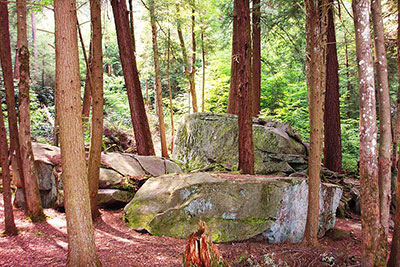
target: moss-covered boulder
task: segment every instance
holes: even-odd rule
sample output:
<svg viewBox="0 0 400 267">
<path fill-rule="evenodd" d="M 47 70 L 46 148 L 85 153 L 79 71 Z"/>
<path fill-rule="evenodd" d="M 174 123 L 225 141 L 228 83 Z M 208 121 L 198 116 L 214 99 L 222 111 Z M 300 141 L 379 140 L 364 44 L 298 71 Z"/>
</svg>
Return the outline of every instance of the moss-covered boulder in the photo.
<svg viewBox="0 0 400 267">
<path fill-rule="evenodd" d="M 146 230 L 155 235 L 161 235 L 185 238 L 196 229 L 199 219 L 205 221 L 211 230 L 214 241 L 219 242 L 243 240 L 261 234 L 270 242 L 282 242 L 287 240 L 294 242 L 300 241 L 303 235 L 306 223 L 308 186 L 304 178 L 288 177 L 271 177 L 249 176 L 205 172 L 203 173 L 179 174 L 171 174 L 149 179 L 139 190 L 131 201 L 125 208 L 124 218 L 129 226 L 137 230 Z M 322 184 L 320 202 L 320 223 L 319 232 L 322 236 L 327 229 L 333 228 L 335 221 L 335 214 L 342 192 L 340 187 L 329 184 Z"/>
<path fill-rule="evenodd" d="M 209 169 L 215 166 L 221 166 L 226 169 L 231 170 L 236 170 L 238 165 L 238 127 L 237 116 L 229 114 L 195 113 L 185 115 L 176 134 L 173 157 L 183 162 L 186 167 L 191 170 L 202 169 Z M 302 142 L 300 134 L 287 124 L 261 119 L 253 118 L 253 135 L 255 162 L 255 172 L 258 174 L 266 174 L 282 172 L 285 173 L 291 173 L 297 170 L 301 170 L 307 168 L 307 157 L 306 148 Z"/>
</svg>

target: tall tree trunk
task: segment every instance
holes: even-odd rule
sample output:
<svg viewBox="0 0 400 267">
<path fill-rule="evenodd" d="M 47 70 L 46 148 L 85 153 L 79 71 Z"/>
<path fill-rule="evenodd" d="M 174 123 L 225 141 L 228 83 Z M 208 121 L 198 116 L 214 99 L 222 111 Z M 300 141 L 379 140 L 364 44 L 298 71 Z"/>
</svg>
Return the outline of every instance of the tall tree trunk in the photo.
<svg viewBox="0 0 400 267">
<path fill-rule="evenodd" d="M 252 104 L 253 110 L 252 114 L 255 118 L 259 115 L 260 111 L 261 85 L 261 34 L 260 19 L 261 15 L 260 0 L 253 0 L 252 25 L 252 37 L 253 47 L 252 70 L 252 99 L 253 97 Z"/>
<path fill-rule="evenodd" d="M 26 196 L 25 202 L 26 202 L 28 216 L 31 217 L 32 221 L 39 221 L 44 219 L 44 215 L 38 188 L 37 175 L 35 167 L 31 141 L 30 120 L 30 102 L 29 91 L 30 87 L 29 68 L 29 52 L 27 38 L 27 34 L 26 15 L 27 13 L 25 0 L 17 0 L 17 21 L 18 43 L 18 49 L 20 65 L 19 70 L 20 78 L 18 86 L 19 86 L 19 123 L 20 129 L 19 133 L 21 156 L 23 164 L 24 180 L 24 184 Z"/>
<path fill-rule="evenodd" d="M 152 33 L 153 54 L 154 60 L 155 76 L 155 80 L 157 107 L 159 123 L 160 136 L 161 142 L 161 147 L 162 157 L 169 158 L 168 151 L 166 141 L 164 118 L 162 98 L 162 92 L 160 72 L 159 59 L 158 51 L 157 36 L 157 30 L 155 14 L 154 0 L 150 0 L 150 13 Z"/>
<path fill-rule="evenodd" d="M 238 115 L 239 111 L 239 101 L 238 91 L 239 80 L 238 82 L 239 76 L 239 69 L 240 65 L 239 62 L 238 39 L 239 32 L 238 29 L 239 25 L 238 24 L 238 12 L 234 4 L 233 15 L 233 20 L 232 43 L 232 49 L 231 64 L 230 87 L 228 100 L 227 113 Z"/>
<path fill-rule="evenodd" d="M 14 76 L 13 74 L 14 79 L 19 79 L 19 62 L 18 53 L 19 55 L 18 51 L 18 47 L 17 45 L 15 53 L 14 66 Z"/>
<path fill-rule="evenodd" d="M 374 83 L 373 61 L 372 56 L 370 29 L 370 2 L 366 0 L 353 0 L 352 5 L 354 17 L 356 48 L 358 67 L 359 90 L 360 100 L 360 170 L 361 196 L 361 217 L 362 229 L 361 252 L 361 261 L 362 266 L 381 266 L 385 265 L 386 261 L 384 257 L 383 231 L 380 220 L 379 199 L 377 143 L 376 105 Z"/>
<path fill-rule="evenodd" d="M 193 3 L 192 13 L 192 17 L 191 15 L 192 21 L 191 27 L 192 43 L 192 60 L 190 76 L 190 89 L 192 94 L 192 98 L 193 112 L 197 112 L 198 111 L 197 100 L 197 96 L 195 87 L 195 83 L 196 63 L 196 53 L 197 55 L 196 49 L 197 51 L 196 44 L 195 21 L 195 0 L 193 0 L 192 5 Z"/>
<path fill-rule="evenodd" d="M 82 109 L 80 101 L 81 97 L 80 86 L 77 29 L 76 4 L 74 0 L 55 0 L 54 6 L 55 16 L 56 65 L 56 94 L 59 116 L 61 151 L 63 174 L 63 186 L 64 190 L 68 237 L 68 247 L 67 266 L 101 266 L 97 254 L 94 237 L 94 230 L 90 210 L 89 187 L 88 185 L 81 117 Z"/>
<path fill-rule="evenodd" d="M 394 222 L 394 230 L 391 247 L 389 260 L 387 266 L 392 267 L 400 266 L 400 204 L 400 162 L 396 156 L 398 147 L 397 142 L 393 142 L 394 156 L 392 160 L 396 162 L 397 168 L 396 195 L 396 206 Z M 398 1 L 398 15 L 397 41 L 397 59 L 399 83 L 397 103 L 397 114 L 396 129 L 394 137 L 394 140 L 398 140 L 398 135 L 400 131 L 400 84 L 400 1 Z"/>
<path fill-rule="evenodd" d="M 19 138 L 17 113 L 16 111 L 15 94 L 13 76 L 13 71 L 10 42 L 9 25 L 7 2 L 0 2 L 0 43 L 3 45 L 0 45 L 0 59 L 2 70 L 5 90 L 6 96 L 7 112 L 10 141 L 10 149 L 9 153 L 14 156 L 14 151 L 18 169 L 17 171 L 22 184 L 24 184 L 23 164 L 22 162 Z M 22 187 L 24 199 L 26 199 L 25 189 Z"/>
<path fill-rule="evenodd" d="M 325 95 L 324 130 L 324 163 L 325 167 L 333 171 L 340 173 L 342 172 L 341 130 L 340 119 L 339 86 L 338 63 L 335 32 L 333 0 L 329 0 L 328 11 L 327 40 L 326 67 L 326 91 Z"/>
<path fill-rule="evenodd" d="M 172 92 L 171 86 L 170 71 L 170 31 L 168 28 L 168 35 L 167 54 L 167 76 L 168 84 L 169 96 L 170 106 L 171 126 L 171 153 L 173 152 L 174 146 L 174 130 L 175 132 L 174 126 L 173 111 Z"/>
<path fill-rule="evenodd" d="M 134 30 L 134 25 L 133 8 L 133 0 L 129 0 L 129 14 L 130 30 L 132 38 L 133 46 L 133 52 L 136 53 L 136 48 Z"/>
<path fill-rule="evenodd" d="M 38 53 L 37 49 L 36 32 L 36 21 L 34 12 L 31 9 L 31 18 L 32 36 L 33 54 L 33 59 L 34 73 L 36 74 L 38 70 Z"/>
<path fill-rule="evenodd" d="M 90 79 L 90 74 L 92 71 L 93 51 L 93 36 L 91 36 L 91 38 L 89 48 L 89 57 L 87 58 L 87 62 L 84 62 L 87 64 L 86 69 L 85 85 L 84 89 L 83 104 L 83 110 L 82 112 L 83 122 L 86 123 L 89 121 L 91 102 L 92 104 L 92 96 L 91 91 L 92 91 Z M 82 49 L 84 49 L 84 45 L 82 41 Z M 86 52 L 83 53 L 86 54 Z"/>
<path fill-rule="evenodd" d="M 205 72 L 206 66 L 205 53 L 205 48 L 204 41 L 205 43 L 204 36 L 204 29 L 201 33 L 202 49 L 202 112 L 204 112 L 205 93 Z"/>
<path fill-rule="evenodd" d="M 250 76 L 250 19 L 249 0 L 235 0 L 234 3 L 237 14 L 238 32 L 237 36 L 239 69 L 238 70 L 239 77 L 238 78 L 238 88 L 234 89 L 239 93 L 239 112 L 238 117 L 239 139 L 238 143 L 239 151 L 239 168 L 243 174 L 254 174 L 254 150 L 253 141 L 252 118 L 251 99 Z"/>
<path fill-rule="evenodd" d="M 380 209 L 380 215 L 381 223 L 384 229 L 385 235 L 383 244 L 385 247 L 384 251 L 387 252 L 387 239 L 389 228 L 390 209 L 391 197 L 391 125 L 390 100 L 388 78 L 386 53 L 384 37 L 384 30 L 382 17 L 381 2 L 380 0 L 374 0 L 372 3 L 372 19 L 375 38 L 374 37 L 375 47 L 375 63 L 378 91 L 380 128 L 379 151 L 379 158 L 378 163 L 379 169 L 378 173 L 379 185 Z"/>
<path fill-rule="evenodd" d="M 135 56 L 132 49 L 133 45 L 131 36 L 129 30 L 129 23 L 128 14 L 125 1 L 111 0 L 116 28 L 119 50 L 128 96 L 131 113 L 132 125 L 133 125 L 137 149 L 139 155 L 155 155 L 154 148 L 152 140 L 148 121 L 144 105 L 137 68 Z"/>
<path fill-rule="evenodd" d="M 100 214 L 97 203 L 100 169 L 101 152 L 103 141 L 103 67 L 102 44 L 101 11 L 101 2 L 98 0 L 90 0 L 91 27 L 92 31 L 92 49 L 93 47 L 92 58 L 90 76 L 92 96 L 93 101 L 92 108 L 91 144 L 89 152 L 88 169 L 89 191 L 90 196 L 91 212 L 93 219 L 97 218 Z"/>
<path fill-rule="evenodd" d="M 303 241 L 306 245 L 316 246 L 318 242 L 319 200 L 320 186 L 320 179 L 322 152 L 323 134 L 324 129 L 323 120 L 324 94 L 326 83 L 326 78 L 325 74 L 326 70 L 326 13 L 327 4 L 326 0 L 305 1 L 306 19 L 306 69 L 310 127 L 310 148 L 308 166 L 308 184 L 309 188 L 308 193 L 308 206 L 306 226 Z"/>
<path fill-rule="evenodd" d="M 187 53 L 186 46 L 184 40 L 182 31 L 182 27 L 180 22 L 178 19 L 177 26 L 177 30 L 183 57 L 184 63 L 185 74 L 189 82 L 189 91 L 192 96 L 192 100 L 193 112 L 197 112 L 197 98 L 195 88 L 195 79 L 194 81 L 195 73 L 195 67 L 193 63 L 194 61 L 195 63 L 195 51 L 196 49 L 195 44 L 194 21 L 194 16 L 192 16 L 192 42 L 193 46 L 192 65 L 190 62 Z M 179 17 L 180 11 L 179 6 L 177 3 L 176 7 L 177 13 Z M 190 101 L 189 103 L 189 114 L 190 112 Z"/>
</svg>

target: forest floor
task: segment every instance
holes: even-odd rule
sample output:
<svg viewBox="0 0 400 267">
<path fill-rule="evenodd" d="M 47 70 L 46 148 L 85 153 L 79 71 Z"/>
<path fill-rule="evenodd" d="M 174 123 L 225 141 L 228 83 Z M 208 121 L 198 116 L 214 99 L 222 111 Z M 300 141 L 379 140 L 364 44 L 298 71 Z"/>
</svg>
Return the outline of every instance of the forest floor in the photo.
<svg viewBox="0 0 400 267">
<path fill-rule="evenodd" d="M 319 247 L 315 248 L 304 247 L 300 244 L 285 243 L 281 244 L 269 244 L 257 237 L 246 241 L 222 243 L 217 245 L 223 257 L 233 266 L 360 266 L 360 251 L 361 229 L 360 220 L 337 219 L 335 228 L 327 233 L 320 241 Z M 185 248 L 186 241 L 181 239 L 155 236 L 137 232 L 127 227 L 122 220 L 123 209 L 117 210 L 101 210 L 103 216 L 95 222 L 95 237 L 100 259 L 104 266 L 181 266 L 183 253 Z M 52 209 L 45 209 L 47 218 L 46 222 L 32 223 L 21 210 L 14 209 L 15 220 L 19 231 L 19 235 L 9 237 L 0 235 L 0 266 L 65 266 L 67 254 L 67 232 L 65 214 Z M 4 230 L 4 209 L 2 196 L 0 193 L 0 227 Z"/>
</svg>

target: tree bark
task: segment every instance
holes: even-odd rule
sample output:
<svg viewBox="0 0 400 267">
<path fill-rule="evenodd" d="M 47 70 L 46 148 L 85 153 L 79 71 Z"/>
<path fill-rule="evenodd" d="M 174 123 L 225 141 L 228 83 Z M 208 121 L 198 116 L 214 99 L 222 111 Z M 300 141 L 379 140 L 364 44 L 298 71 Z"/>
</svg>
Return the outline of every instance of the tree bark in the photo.
<svg viewBox="0 0 400 267">
<path fill-rule="evenodd" d="M 397 142 L 393 142 L 393 146 L 394 154 L 393 161 L 395 161 L 397 166 L 397 171 L 396 194 L 396 206 L 394 222 L 394 230 L 391 247 L 389 260 L 387 266 L 392 267 L 400 266 L 400 211 L 399 213 L 400 207 L 400 162 L 396 156 L 398 147 Z M 398 19 L 397 24 L 398 22 L 397 35 L 397 54 L 398 76 L 400 82 L 400 1 L 398 1 Z M 394 140 L 397 140 L 399 136 L 398 135 L 400 131 L 400 83 L 399 83 L 397 103 L 397 114 L 396 129 L 395 133 Z"/>
<path fill-rule="evenodd" d="M 74 0 L 55 0 L 54 6 L 55 16 L 56 64 L 56 95 L 59 115 L 60 135 L 61 151 L 63 174 L 64 201 L 66 213 L 68 237 L 68 247 L 67 266 L 102 266 L 98 258 L 94 238 L 94 232 L 90 210 L 89 188 L 88 184 L 83 137 L 83 133 L 81 115 L 82 114 L 79 69 L 78 45 L 76 25 L 77 25 L 76 8 L 76 4 Z"/>
<path fill-rule="evenodd" d="M 133 0 L 129 0 L 129 14 L 130 30 L 132 38 L 133 46 L 133 52 L 136 53 L 136 48 L 134 30 L 134 25 L 133 8 Z"/>
<path fill-rule="evenodd" d="M 243 174 L 254 174 L 254 151 L 253 140 L 252 119 L 250 77 L 250 19 L 249 0 L 235 0 L 234 3 L 237 14 L 238 32 L 237 37 L 238 61 L 239 65 L 238 74 L 238 88 L 234 89 L 239 93 L 239 112 L 238 116 L 239 138 L 238 146 L 239 148 L 239 168 Z"/>
<path fill-rule="evenodd" d="M 238 13 L 234 4 L 233 15 L 233 20 L 232 43 L 232 47 L 231 66 L 230 87 L 228 100 L 227 113 L 238 115 L 239 111 L 238 87 L 239 83 L 238 81 L 239 77 L 239 69 L 240 65 L 239 62 L 238 39 L 239 32 L 238 31 Z"/>
<path fill-rule="evenodd" d="M 38 188 L 37 175 L 35 167 L 31 141 L 30 120 L 30 102 L 29 91 L 30 87 L 29 68 L 29 54 L 27 38 L 27 34 L 26 15 L 27 13 L 25 0 L 17 0 L 17 19 L 18 49 L 20 65 L 19 66 L 19 72 L 20 78 L 18 86 L 19 86 L 19 124 L 20 128 L 19 135 L 21 155 L 23 166 L 22 170 L 24 174 L 24 185 L 26 196 L 27 215 L 34 221 L 40 221 L 44 219 L 44 215 Z"/>
<path fill-rule="evenodd" d="M 9 154 L 16 158 L 17 166 L 18 170 L 15 170 L 18 174 L 22 184 L 24 184 L 23 165 L 21 155 L 18 128 L 18 122 L 16 110 L 15 95 L 13 76 L 13 71 L 10 42 L 9 25 L 7 2 L 0 2 L 0 43 L 3 45 L 0 45 L 0 59 L 2 70 L 5 90 L 6 96 L 7 112 L 10 142 L 10 149 Z M 24 197 L 26 200 L 26 194 L 24 188 L 22 188 Z"/>
<path fill-rule="evenodd" d="M 174 126 L 173 111 L 172 92 L 171 86 L 170 71 L 170 31 L 168 28 L 168 35 L 167 54 L 167 76 L 168 84 L 169 96 L 170 106 L 171 126 L 171 153 L 173 152 L 174 146 L 174 130 L 175 132 Z"/>
<path fill-rule="evenodd" d="M 82 110 L 83 123 L 88 123 L 90 114 L 90 110 L 92 101 L 92 97 L 91 93 L 92 89 L 90 83 L 90 73 L 92 72 L 93 50 L 93 36 L 92 36 L 90 41 L 89 50 L 89 56 L 86 63 L 87 64 L 86 69 L 85 85 L 84 89 L 83 104 L 83 112 Z M 82 48 L 84 51 L 84 46 L 82 41 Z"/>
<path fill-rule="evenodd" d="M 329 0 L 328 9 L 327 43 L 326 64 L 326 91 L 325 95 L 324 130 L 324 163 L 325 167 L 333 171 L 340 173 L 342 172 L 342 155 L 340 115 L 339 90 L 338 62 L 337 53 L 335 32 L 333 0 Z"/>
<path fill-rule="evenodd" d="M 111 2 L 113 10 L 117 34 L 120 55 L 128 97 L 131 113 L 132 124 L 133 126 L 137 149 L 139 155 L 155 155 L 154 149 L 147 117 L 144 105 L 137 68 L 135 56 L 132 47 L 133 47 L 132 40 L 129 30 L 129 23 L 128 14 L 125 1 L 113 0 Z"/>
<path fill-rule="evenodd" d="M 306 19 L 306 68 L 307 88 L 309 108 L 310 132 L 310 148 L 308 166 L 308 206 L 306 226 L 303 241 L 307 245 L 316 246 L 318 242 L 319 200 L 320 186 L 320 179 L 322 152 L 323 134 L 324 128 L 323 121 L 324 93 L 326 85 L 326 33 L 327 24 L 326 17 L 326 9 L 327 2 L 324 0 L 314 0 L 310 1 L 305 1 Z"/>
<path fill-rule="evenodd" d="M 255 118 L 259 115 L 260 111 L 261 86 L 261 34 L 260 19 L 261 15 L 260 0 L 253 0 L 252 25 L 252 37 L 253 47 L 252 70 L 252 106 L 253 110 L 252 114 Z"/>
<path fill-rule="evenodd" d="M 389 86 L 388 80 L 387 63 L 382 15 L 381 4 L 381 0 L 374 0 L 372 3 L 372 19 L 375 38 L 374 37 L 375 47 L 375 66 L 378 89 L 379 117 L 380 121 L 379 128 L 380 132 L 379 145 L 379 154 L 378 163 L 379 169 L 378 173 L 379 185 L 380 215 L 381 223 L 384 229 L 385 236 L 383 244 L 385 247 L 384 251 L 387 252 L 387 240 L 389 228 L 391 193 L 391 122 Z"/>
<path fill-rule="evenodd" d="M 150 14 L 152 33 L 153 55 L 154 61 L 155 77 L 155 81 L 157 106 L 157 110 L 159 122 L 160 137 L 161 143 L 161 147 L 162 157 L 169 158 L 168 151 L 166 141 L 164 118 L 162 98 L 162 94 L 161 81 L 160 72 L 159 59 L 157 39 L 157 30 L 155 14 L 154 0 L 150 0 Z"/>
<path fill-rule="evenodd" d="M 97 201 L 99 181 L 101 153 L 103 141 L 103 74 L 102 38 L 101 17 L 101 2 L 98 0 L 90 0 L 90 6 L 92 37 L 92 47 L 93 49 L 90 75 L 92 99 L 92 114 L 91 137 L 91 143 L 89 152 L 88 169 L 89 191 L 91 208 L 91 212 L 93 220 L 100 215 L 98 208 Z"/>
<path fill-rule="evenodd" d="M 204 41 L 205 43 L 204 36 L 204 29 L 201 33 L 202 49 L 202 112 L 204 112 L 205 94 L 205 77 L 206 62 L 205 57 L 206 51 L 205 53 L 205 48 Z"/>
<path fill-rule="evenodd" d="M 386 261 L 384 249 L 383 231 L 380 220 L 378 180 L 377 134 L 375 94 L 374 83 L 374 78 L 370 30 L 370 3 L 366 0 L 354 0 L 352 3 L 354 17 L 356 48 L 358 67 L 359 90 L 360 100 L 360 127 L 359 131 L 360 139 L 360 173 L 361 195 L 361 217 L 362 229 L 361 252 L 361 262 L 362 266 L 381 266 L 385 265 Z"/>
</svg>

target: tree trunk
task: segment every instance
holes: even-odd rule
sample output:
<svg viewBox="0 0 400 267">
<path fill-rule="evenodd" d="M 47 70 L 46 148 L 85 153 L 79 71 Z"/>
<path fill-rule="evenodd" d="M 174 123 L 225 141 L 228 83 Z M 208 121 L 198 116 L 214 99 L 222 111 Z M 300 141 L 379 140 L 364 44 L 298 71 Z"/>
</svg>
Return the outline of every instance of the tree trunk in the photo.
<svg viewBox="0 0 400 267">
<path fill-rule="evenodd" d="M 35 15 L 32 9 L 31 11 L 31 18 L 32 36 L 33 54 L 33 59 L 34 73 L 36 74 L 38 70 L 38 56 L 36 36 L 36 24 Z"/>
<path fill-rule="evenodd" d="M 385 235 L 383 244 L 385 247 L 384 251 L 387 252 L 387 239 L 389 228 L 390 209 L 391 197 L 391 121 L 389 87 L 388 80 L 387 63 L 382 15 L 381 4 L 381 0 L 374 0 L 372 3 L 372 19 L 375 38 L 374 37 L 375 47 L 375 65 L 378 89 L 379 113 L 380 124 L 379 125 L 380 130 L 379 149 L 379 158 L 378 163 L 379 169 L 378 173 L 379 185 L 380 209 L 380 215 L 381 223 L 384 229 Z"/>
<path fill-rule="evenodd" d="M 169 158 L 166 140 L 164 117 L 162 99 L 161 76 L 160 78 L 159 54 L 158 56 L 157 32 L 156 24 L 155 13 L 154 0 L 150 0 L 150 13 L 152 33 L 153 55 L 154 59 L 155 77 L 155 81 L 157 106 L 157 110 L 159 122 L 160 137 L 161 143 L 161 147 L 162 157 Z"/>
<path fill-rule="evenodd" d="M 339 87 L 338 64 L 334 19 L 334 11 L 333 0 L 329 0 L 328 11 L 327 42 L 326 65 L 326 85 L 325 102 L 324 125 L 324 166 L 329 169 L 336 172 L 341 173 L 342 171 L 341 131 L 340 118 Z"/>
<path fill-rule="evenodd" d="M 377 137 L 376 110 L 376 105 L 374 83 L 374 78 L 370 30 L 370 15 L 369 17 L 370 3 L 366 0 L 353 0 L 352 5 L 354 17 L 356 48 L 358 67 L 359 88 L 360 102 L 360 127 L 359 131 L 360 139 L 360 173 L 361 195 L 361 217 L 362 229 L 361 252 L 361 261 L 362 266 L 381 266 L 385 265 L 386 261 L 384 257 L 383 231 L 380 221 L 378 179 Z"/>
<path fill-rule="evenodd" d="M 204 112 L 205 93 L 205 72 L 206 66 L 205 55 L 206 51 L 205 53 L 204 36 L 204 29 L 201 33 L 202 49 L 202 112 Z"/>
<path fill-rule="evenodd" d="M 191 15 L 192 21 L 191 29 L 192 41 L 192 60 L 190 76 L 190 89 L 192 94 L 192 98 L 193 112 L 197 112 L 198 111 L 197 100 L 197 96 L 195 87 L 195 83 L 196 63 L 196 53 L 197 55 L 196 48 L 196 44 L 195 23 L 195 0 L 193 0 L 192 5 L 193 3 L 192 13 L 192 17 Z"/>
<path fill-rule="evenodd" d="M 17 164 L 17 170 L 15 170 L 18 174 L 23 185 L 24 183 L 23 166 L 20 147 L 18 128 L 18 122 L 16 110 L 15 95 L 13 76 L 13 71 L 10 42 L 9 25 L 7 2 L 0 2 L 0 43 L 3 45 L 0 45 L 0 59 L 2 70 L 5 90 L 6 96 L 7 112 L 10 141 L 10 149 L 9 153 L 14 156 L 14 150 L 15 152 L 15 157 Z M 24 199 L 26 199 L 25 189 L 22 187 Z"/>
<path fill-rule="evenodd" d="M 20 65 L 19 70 L 20 78 L 18 86 L 19 86 L 19 124 L 20 128 L 19 135 L 21 155 L 23 164 L 24 180 L 24 184 L 26 196 L 27 215 L 34 221 L 39 221 L 44 219 L 44 215 L 38 188 L 37 175 L 35 167 L 31 141 L 30 120 L 30 102 L 29 91 L 30 87 L 29 68 L 29 54 L 27 38 L 27 34 L 26 15 L 27 13 L 25 0 L 17 0 L 17 15 L 18 49 Z"/>
<path fill-rule="evenodd" d="M 129 0 L 129 14 L 130 30 L 132 38 L 133 46 L 133 52 L 136 53 L 136 48 L 134 30 L 134 25 L 133 8 L 133 0 Z"/>
<path fill-rule="evenodd" d="M 252 119 L 250 77 L 250 19 L 249 0 L 235 0 L 234 3 L 237 14 L 238 32 L 237 36 L 238 52 L 238 61 L 239 65 L 238 74 L 239 74 L 238 81 L 238 88 L 234 89 L 239 93 L 239 112 L 238 116 L 239 138 L 238 146 L 239 148 L 239 168 L 243 174 L 254 174 L 254 149 L 253 142 Z"/>
<path fill-rule="evenodd" d="M 133 126 L 137 149 L 139 155 L 155 155 L 154 148 L 152 140 L 148 121 L 144 105 L 137 68 L 135 56 L 132 47 L 133 47 L 132 40 L 129 30 L 129 23 L 128 14 L 125 1 L 112 0 L 111 2 L 113 10 L 117 34 L 119 50 L 128 96 L 131 113 L 132 124 Z"/>
<path fill-rule="evenodd" d="M 252 72 L 252 99 L 253 97 L 252 104 L 253 110 L 252 114 L 255 118 L 259 115 L 260 111 L 261 85 L 261 32 L 260 21 L 261 13 L 260 4 L 260 0 L 253 0 L 252 25 L 252 35 L 253 49 Z"/>
<path fill-rule="evenodd" d="M 389 260 L 387 266 L 392 267 L 400 266 L 400 205 L 400 161 L 396 157 L 396 153 L 398 148 L 397 143 L 393 142 L 394 144 L 393 151 L 394 149 L 394 154 L 393 161 L 396 161 L 397 165 L 397 171 L 396 194 L 396 206 L 394 222 L 394 230 L 391 247 Z M 400 82 L 400 1 L 398 1 L 398 13 L 397 44 L 397 52 L 398 76 Z M 398 135 L 400 131 L 400 84 L 399 82 L 397 105 L 397 116 L 395 136 L 394 140 L 397 140 L 399 136 Z"/>
<path fill-rule="evenodd" d="M 92 46 L 93 50 L 92 55 L 92 60 L 90 68 L 90 76 L 92 96 L 93 101 L 92 108 L 91 143 L 89 152 L 88 169 L 89 191 L 92 217 L 93 219 L 97 218 L 100 214 L 97 203 L 100 169 L 101 152 L 103 141 L 103 67 L 102 44 L 101 11 L 101 2 L 98 0 L 91 0 L 90 3 L 91 25 L 92 33 Z"/>
<path fill-rule="evenodd" d="M 14 76 L 13 74 L 14 79 L 19 79 L 19 64 L 18 53 L 19 55 L 18 50 L 18 48 L 16 48 L 14 63 Z"/>
<path fill-rule="evenodd" d="M 8 149 L 7 135 L 4 123 L 3 114 L 1 110 L 0 115 L 0 156 L 2 172 L 3 195 L 4 207 L 4 219 L 5 229 L 4 231 L 5 235 L 17 235 L 17 229 L 15 225 L 13 211 L 12 203 L 11 180 L 9 169 L 9 165 L 8 154 L 9 150 Z M 0 4 L 3 5 L 3 3 Z"/>
<path fill-rule="evenodd" d="M 83 109 L 82 113 L 83 121 L 84 123 L 88 123 L 90 114 L 90 110 L 92 99 L 91 91 L 92 91 L 90 83 L 90 73 L 92 72 L 93 50 L 93 36 L 92 36 L 90 41 L 89 50 L 89 57 L 87 58 L 87 62 L 84 62 L 87 64 L 86 69 L 85 85 L 84 89 L 83 104 Z M 84 49 L 84 46 L 82 41 L 82 49 Z"/>
<path fill-rule="evenodd" d="M 183 57 L 184 63 L 185 74 L 189 82 L 189 91 L 192 96 L 192 100 L 193 112 L 197 112 L 197 100 L 195 88 L 195 79 L 194 81 L 195 74 L 194 69 L 195 71 L 195 65 L 194 67 L 193 62 L 195 62 L 195 48 L 196 50 L 195 44 L 194 21 L 194 16 L 192 16 L 192 38 L 193 46 L 192 65 L 190 64 L 183 36 L 181 24 L 178 19 L 177 26 L 177 30 Z M 179 15 L 180 14 L 179 7 L 180 6 L 176 5 L 177 14 Z M 189 103 L 189 114 L 190 112 L 190 101 Z M 194 34 L 194 38 L 193 40 L 193 36 Z M 193 59 L 194 56 L 194 61 Z"/>
<path fill-rule="evenodd" d="M 171 86 L 170 71 L 170 31 L 168 28 L 168 35 L 167 54 L 167 76 L 168 84 L 169 96 L 170 106 L 171 126 L 171 153 L 173 152 L 174 146 L 174 130 L 175 132 L 174 126 L 173 111 L 172 92 Z"/>
<path fill-rule="evenodd" d="M 239 111 L 238 87 L 239 83 L 238 81 L 239 77 L 239 69 L 240 65 L 239 62 L 238 39 L 239 32 L 238 31 L 238 21 L 237 14 L 238 13 L 234 4 L 233 15 L 233 20 L 232 43 L 232 47 L 231 66 L 230 87 L 228 100 L 227 113 L 238 115 Z"/>
<path fill-rule="evenodd" d="M 67 266 L 102 266 L 98 258 L 94 238 L 94 232 L 90 210 L 89 187 L 88 185 L 81 117 L 82 110 L 80 100 L 81 99 L 79 69 L 78 44 L 76 27 L 77 23 L 76 10 L 76 4 L 74 0 L 55 0 L 54 6 L 55 16 L 56 64 L 56 94 L 59 116 L 61 151 L 63 174 L 64 201 L 66 213 L 68 237 L 68 247 Z"/>
<path fill-rule="evenodd" d="M 308 183 L 309 187 L 308 194 L 308 206 L 306 226 L 303 241 L 306 245 L 316 246 L 318 242 L 319 197 L 320 189 L 320 179 L 322 152 L 323 134 L 324 129 L 323 120 L 324 94 L 326 83 L 326 78 L 325 74 L 326 70 L 326 22 L 326 6 L 327 2 L 324 0 L 315 0 L 311 1 L 305 1 L 306 19 L 306 69 L 310 127 L 310 148 L 308 166 Z"/>
</svg>

